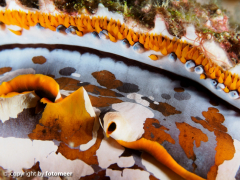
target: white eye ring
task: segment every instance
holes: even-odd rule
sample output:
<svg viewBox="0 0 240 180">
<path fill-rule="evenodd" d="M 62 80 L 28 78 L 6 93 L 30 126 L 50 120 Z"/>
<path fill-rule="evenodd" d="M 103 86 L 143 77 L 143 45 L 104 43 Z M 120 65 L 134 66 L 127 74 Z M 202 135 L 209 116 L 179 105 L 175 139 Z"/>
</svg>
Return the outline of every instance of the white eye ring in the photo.
<svg viewBox="0 0 240 180">
<path fill-rule="evenodd" d="M 144 47 L 141 43 L 137 42 L 133 45 L 133 49 L 135 52 L 142 53 L 145 51 L 144 48 Z"/>
<path fill-rule="evenodd" d="M 204 69 L 202 65 L 198 65 L 200 66 L 196 66 L 194 69 L 195 73 L 200 74 L 204 73 Z"/>
<path fill-rule="evenodd" d="M 59 24 L 61 25 L 57 26 L 56 31 L 63 34 L 66 34 L 66 30 L 67 28 L 63 25 Z"/>
<path fill-rule="evenodd" d="M 130 45 L 127 39 L 124 39 L 121 41 L 123 46 L 127 48 L 131 47 L 130 46 Z"/>
<path fill-rule="evenodd" d="M 102 39 L 109 39 L 108 31 L 106 30 L 102 30 L 101 32 L 100 30 L 99 37 Z"/>
<path fill-rule="evenodd" d="M 76 31 L 79 29 L 77 27 L 70 25 L 72 26 L 70 26 L 64 31 L 68 34 L 72 33 L 70 34 L 76 34 Z"/>
<path fill-rule="evenodd" d="M 216 80 L 212 80 L 210 81 L 212 86 L 216 87 L 218 83 Z"/>
<path fill-rule="evenodd" d="M 97 32 L 95 31 L 94 31 L 91 33 L 92 37 L 99 39 L 100 38 Z"/>
<path fill-rule="evenodd" d="M 238 99 L 239 97 L 239 93 L 236 91 L 230 91 L 229 94 L 230 98 L 233 99 Z"/>
<path fill-rule="evenodd" d="M 185 68 L 189 71 L 193 71 L 195 66 L 195 62 L 191 60 L 187 61 L 185 64 Z"/>
<path fill-rule="evenodd" d="M 169 54 L 168 59 L 170 62 L 175 62 L 177 59 L 177 55 L 173 52 Z"/>
</svg>

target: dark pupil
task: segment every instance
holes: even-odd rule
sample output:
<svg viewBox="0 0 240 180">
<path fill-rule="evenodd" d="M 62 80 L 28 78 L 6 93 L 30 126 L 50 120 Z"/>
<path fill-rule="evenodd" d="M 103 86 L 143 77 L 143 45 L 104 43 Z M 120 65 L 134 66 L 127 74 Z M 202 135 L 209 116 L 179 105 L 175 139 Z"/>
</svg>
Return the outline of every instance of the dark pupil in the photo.
<svg viewBox="0 0 240 180">
<path fill-rule="evenodd" d="M 108 132 L 109 134 L 113 132 L 116 128 L 116 124 L 113 122 L 112 122 L 108 129 Z"/>
</svg>

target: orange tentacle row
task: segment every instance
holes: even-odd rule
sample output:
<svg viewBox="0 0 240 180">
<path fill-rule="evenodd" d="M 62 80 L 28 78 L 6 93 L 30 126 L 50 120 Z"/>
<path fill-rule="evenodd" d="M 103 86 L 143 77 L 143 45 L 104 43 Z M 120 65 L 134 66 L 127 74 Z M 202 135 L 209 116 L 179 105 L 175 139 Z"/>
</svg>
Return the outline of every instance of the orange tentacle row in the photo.
<svg viewBox="0 0 240 180">
<path fill-rule="evenodd" d="M 227 92 L 230 90 L 238 90 L 240 87 L 240 81 L 239 77 L 231 76 L 227 71 L 221 70 L 223 69 L 212 62 L 212 61 L 203 55 L 201 50 L 197 47 L 193 47 L 185 42 L 183 42 L 180 40 L 172 39 L 172 40 L 167 37 L 162 37 L 162 35 L 143 33 L 134 32 L 133 30 L 128 28 L 125 24 L 121 24 L 119 20 L 118 21 L 111 19 L 109 21 L 107 17 L 92 17 L 85 15 L 81 15 L 81 17 L 75 17 L 67 14 L 55 15 L 41 13 L 37 11 L 33 13 L 32 11 L 27 13 L 23 12 L 6 10 L 7 11 L 0 11 L 0 21 L 8 25 L 16 25 L 27 30 L 28 30 L 30 26 L 35 26 L 38 22 L 42 26 L 56 32 L 56 26 L 63 25 L 68 28 L 70 25 L 75 26 L 79 29 L 75 32 L 78 36 L 82 36 L 86 33 L 96 31 L 99 33 L 103 30 L 107 30 L 109 33 L 109 38 L 112 42 L 116 42 L 125 38 L 129 41 L 129 44 L 133 46 L 136 42 L 140 42 L 146 50 L 150 50 L 159 51 L 165 56 L 174 51 L 179 60 L 184 64 L 190 59 L 194 61 L 196 65 L 202 65 L 206 73 L 199 78 L 203 79 L 208 78 L 217 79 L 219 83 L 223 83 L 227 86 L 228 90 L 226 89 L 223 91 Z M 21 35 L 23 30 L 16 31 L 9 29 L 12 32 L 17 35 Z"/>
<path fill-rule="evenodd" d="M 225 87 L 223 91 L 227 93 L 229 93 L 229 91 L 228 87 Z"/>
<path fill-rule="evenodd" d="M 119 40 L 123 40 L 124 38 L 123 34 L 122 34 L 119 32 L 118 31 L 117 37 Z"/>
<path fill-rule="evenodd" d="M 40 14 L 39 17 L 39 22 L 41 26 L 46 28 L 46 25 L 43 14 Z"/>
<path fill-rule="evenodd" d="M 221 75 L 218 79 L 218 82 L 222 84 L 223 83 L 223 79 Z"/>
<path fill-rule="evenodd" d="M 111 29 L 113 21 L 112 18 L 111 18 L 108 24 L 107 29 L 108 32 L 111 32 Z"/>
<path fill-rule="evenodd" d="M 140 34 L 139 38 L 139 42 L 142 44 L 144 44 L 145 40 L 145 38 L 144 34 Z"/>
<path fill-rule="evenodd" d="M 152 39 L 150 39 L 149 42 L 149 47 L 152 51 L 154 47 L 154 43 Z"/>
<path fill-rule="evenodd" d="M 173 50 L 174 46 L 173 48 L 173 42 L 171 42 L 169 46 L 168 45 L 167 50 L 168 54 L 172 52 L 173 52 L 174 48 Z"/>
<path fill-rule="evenodd" d="M 160 49 L 162 49 L 167 46 L 166 43 L 167 45 L 165 38 L 160 45 L 159 43 L 160 47 Z"/>
<path fill-rule="evenodd" d="M 76 26 L 76 18 L 72 16 L 70 18 L 70 23 L 72 26 Z"/>
<path fill-rule="evenodd" d="M 186 59 L 183 57 L 181 57 L 180 60 L 184 65 L 186 63 Z"/>
<path fill-rule="evenodd" d="M 231 87 L 230 86 L 232 83 L 232 78 L 230 73 L 225 80 L 224 83 L 227 87 Z"/>
<path fill-rule="evenodd" d="M 27 14 L 26 13 L 22 13 L 22 24 L 24 29 L 29 30 L 29 24 L 27 18 Z"/>
<path fill-rule="evenodd" d="M 118 36 L 119 28 L 116 24 L 115 28 L 113 25 L 113 31 L 114 37 L 117 37 Z"/>
<path fill-rule="evenodd" d="M 36 12 L 32 15 L 33 20 L 35 24 L 39 23 L 39 17 L 40 13 L 38 11 Z"/>
<path fill-rule="evenodd" d="M 0 96 L 5 95 L 9 93 L 16 92 L 21 93 L 27 91 L 41 91 L 41 94 L 47 95 L 47 98 L 55 100 L 60 94 L 59 91 L 59 86 L 57 82 L 52 78 L 51 77 L 39 74 L 33 75 L 35 74 L 29 74 L 25 75 L 20 75 L 11 80 L 7 82 L 3 82 L 0 86 Z"/>
<path fill-rule="evenodd" d="M 139 41 L 139 37 L 138 33 L 133 33 L 133 40 L 134 42 L 138 42 Z"/>
<path fill-rule="evenodd" d="M 76 34 L 79 36 L 83 36 L 83 32 L 79 31 L 76 31 Z"/>
<path fill-rule="evenodd" d="M 59 24 L 64 24 L 64 20 L 63 15 L 58 15 L 57 18 L 58 16 L 58 20 Z"/>
<path fill-rule="evenodd" d="M 212 66 L 209 70 L 209 73 L 213 73 L 215 68 L 213 67 Z"/>
<path fill-rule="evenodd" d="M 56 27 L 52 25 L 50 24 L 52 24 L 50 20 L 49 21 L 49 17 L 46 13 L 44 16 L 44 19 L 46 23 L 46 27 L 53 31 L 56 31 Z"/>
<path fill-rule="evenodd" d="M 92 24 L 90 20 L 88 20 L 87 28 L 89 32 L 92 32 L 96 30 L 92 27 Z"/>
<path fill-rule="evenodd" d="M 200 79 L 206 79 L 206 75 L 205 74 L 201 74 L 200 77 Z"/>
<path fill-rule="evenodd" d="M 202 65 L 205 66 L 208 64 L 208 59 L 206 58 L 204 58 L 203 62 L 202 60 Z"/>
<path fill-rule="evenodd" d="M 108 21 L 107 22 L 107 17 L 105 17 L 103 23 L 103 27 L 101 28 L 106 29 L 107 29 Z M 124 28 L 124 27 L 123 26 L 123 28 Z M 122 34 L 122 31 L 121 32 Z"/>
<path fill-rule="evenodd" d="M 199 56 L 199 52 L 200 51 L 196 50 L 193 55 L 192 59 L 193 61 L 194 59 L 195 63 L 198 58 Z"/>
<path fill-rule="evenodd" d="M 30 12 L 28 12 L 27 19 L 29 23 L 30 26 L 35 26 L 37 24 L 33 21 L 32 17 L 32 13 Z"/>
<path fill-rule="evenodd" d="M 162 35 L 161 34 L 157 37 L 158 45 L 162 44 Z"/>
<path fill-rule="evenodd" d="M 144 44 L 145 49 L 149 49 L 149 36 L 147 34 L 146 37 Z"/>
<path fill-rule="evenodd" d="M 180 59 L 182 54 L 182 43 L 179 43 L 177 47 L 176 52 L 175 52 L 178 58 Z"/>
<path fill-rule="evenodd" d="M 196 65 L 200 65 L 201 64 L 204 57 L 202 56 L 204 55 L 200 55 L 196 60 L 196 62 L 195 60 Z M 186 47 L 187 47 L 187 46 L 186 45 Z"/>
<path fill-rule="evenodd" d="M 5 21 L 4 15 L 3 11 L 0 11 L 0 21 L 4 23 L 5 24 L 6 24 Z"/>
<path fill-rule="evenodd" d="M 161 50 L 160 50 L 163 55 L 166 56 L 168 53 L 166 47 L 165 47 Z"/>
<path fill-rule="evenodd" d="M 134 46 L 132 45 L 134 45 L 133 36 L 133 31 L 130 29 L 127 36 L 127 40 L 129 41 L 130 45 Z"/>
<path fill-rule="evenodd" d="M 186 57 L 188 59 L 192 59 L 193 56 L 196 50 L 196 47 L 192 47 L 194 48 L 191 48 L 190 52 L 189 50 Z"/>
<path fill-rule="evenodd" d="M 236 84 L 236 88 L 237 90 L 240 86 L 240 80 L 238 80 Z"/>
<path fill-rule="evenodd" d="M 108 33 L 109 37 L 109 39 L 113 42 L 117 42 L 117 40 L 113 35 L 112 37 L 111 33 Z"/>
<path fill-rule="evenodd" d="M 160 50 L 159 46 L 155 45 L 154 44 L 153 50 L 155 51 L 159 51 Z"/>
<path fill-rule="evenodd" d="M 100 24 L 99 23 L 100 19 L 98 17 L 95 24 L 95 28 L 98 33 L 101 31 L 103 30 L 100 28 Z"/>
<path fill-rule="evenodd" d="M 22 35 L 22 30 L 17 30 L 17 31 L 10 29 L 9 29 L 11 32 L 19 36 Z"/>
<path fill-rule="evenodd" d="M 153 54 L 152 54 L 148 57 L 151 59 L 155 61 L 158 60 L 158 56 Z"/>
<path fill-rule="evenodd" d="M 160 162 L 169 168 L 176 173 L 183 177 L 184 179 L 189 180 L 203 180 L 205 179 L 195 174 L 188 171 L 178 164 L 166 150 L 163 146 L 158 143 L 154 141 L 148 140 L 144 138 L 142 138 L 138 140 L 133 142 L 128 142 L 120 140 L 117 140 L 118 143 L 125 147 L 137 150 L 142 150 L 147 152 L 150 154 Z"/>
</svg>

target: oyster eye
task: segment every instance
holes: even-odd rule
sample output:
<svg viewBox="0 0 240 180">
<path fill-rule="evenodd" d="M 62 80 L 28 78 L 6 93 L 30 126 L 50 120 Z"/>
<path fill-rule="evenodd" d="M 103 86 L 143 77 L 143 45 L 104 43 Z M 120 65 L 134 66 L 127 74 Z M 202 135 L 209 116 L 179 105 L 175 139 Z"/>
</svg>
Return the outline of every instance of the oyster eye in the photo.
<svg viewBox="0 0 240 180">
<path fill-rule="evenodd" d="M 100 38 L 97 32 L 95 31 L 94 31 L 91 33 L 92 37 L 99 39 Z"/>
<path fill-rule="evenodd" d="M 66 29 L 66 33 L 76 34 L 76 31 L 79 29 L 77 27 L 70 25 L 72 26 L 70 26 Z"/>
<path fill-rule="evenodd" d="M 219 90 L 223 90 L 225 87 L 225 85 L 221 83 L 218 83 L 216 89 Z"/>
<path fill-rule="evenodd" d="M 191 60 L 187 61 L 185 64 L 185 68 L 189 71 L 193 71 L 193 69 L 195 66 L 195 62 Z"/>
<path fill-rule="evenodd" d="M 171 62 L 175 62 L 177 59 L 177 55 L 173 52 L 171 52 L 168 57 L 168 60 Z"/>
<path fill-rule="evenodd" d="M 38 29 L 45 29 L 43 26 L 42 27 L 40 23 L 37 23 L 36 26 Z"/>
<path fill-rule="evenodd" d="M 102 39 L 109 39 L 108 31 L 106 30 L 102 30 L 101 32 L 100 30 L 99 37 Z"/>
<path fill-rule="evenodd" d="M 230 98 L 233 99 L 238 99 L 239 97 L 239 93 L 236 91 L 230 91 L 229 94 Z"/>
<path fill-rule="evenodd" d="M 110 135 L 116 130 L 116 126 L 117 127 L 115 122 L 111 122 L 107 130 L 107 134 Z"/>
<path fill-rule="evenodd" d="M 133 45 L 133 49 L 135 52 L 142 53 L 144 52 L 144 47 L 141 43 L 137 42 Z"/>
<path fill-rule="evenodd" d="M 202 65 L 198 65 L 200 66 L 196 66 L 194 69 L 195 73 L 200 74 L 204 73 L 204 70 Z"/>
<path fill-rule="evenodd" d="M 60 33 L 66 34 L 66 30 L 67 28 L 63 25 L 59 25 L 58 27 L 57 25 L 56 31 Z"/>
<path fill-rule="evenodd" d="M 130 46 L 130 45 L 127 39 L 124 39 L 121 41 L 123 46 L 127 48 L 131 47 Z"/>
<path fill-rule="evenodd" d="M 212 86 L 216 87 L 218 83 L 216 80 L 211 80 L 210 82 Z"/>
</svg>

